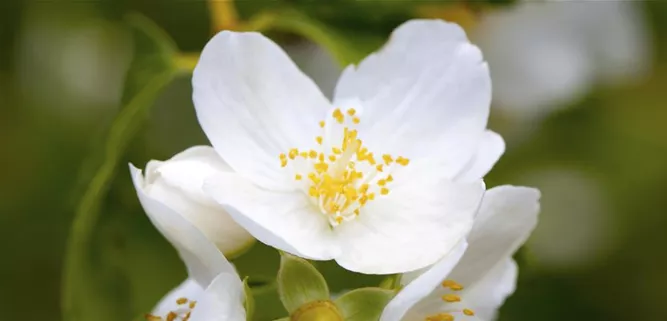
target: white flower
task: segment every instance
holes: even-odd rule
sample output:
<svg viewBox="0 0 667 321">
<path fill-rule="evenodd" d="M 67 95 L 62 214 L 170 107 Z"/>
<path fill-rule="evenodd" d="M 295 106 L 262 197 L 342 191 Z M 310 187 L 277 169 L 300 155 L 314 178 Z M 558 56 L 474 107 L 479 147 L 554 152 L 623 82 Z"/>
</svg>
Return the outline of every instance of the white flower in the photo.
<svg viewBox="0 0 667 321">
<path fill-rule="evenodd" d="M 225 208 L 236 221 L 262 242 L 302 257 L 319 260 L 335 259 L 344 268 L 361 273 L 382 274 L 406 272 L 433 264 L 464 238 L 471 228 L 485 187 L 481 179 L 504 151 L 504 143 L 498 135 L 486 130 L 491 88 L 488 68 L 478 48 L 469 43 L 461 27 L 436 20 L 415 20 L 404 24 L 394 31 L 388 45 L 356 66 L 346 68 L 336 86 L 333 102 L 328 101 L 313 82 L 303 74 L 276 44 L 257 33 L 220 32 L 205 46 L 193 77 L 193 97 L 199 122 L 217 152 L 234 171 L 219 174 L 206 182 L 205 190 Z"/>
<path fill-rule="evenodd" d="M 177 317 L 183 320 L 198 321 L 209 321 L 218 320 L 245 321 L 244 296 L 243 285 L 235 269 L 227 260 L 216 246 L 182 215 L 158 200 L 147 194 L 142 186 L 144 182 L 140 170 L 131 167 L 133 181 L 137 187 L 137 193 L 140 201 L 147 213 L 161 213 L 157 215 L 148 215 L 152 222 L 170 242 L 176 249 L 187 267 L 189 277 L 180 285 L 170 292 L 161 300 L 148 318 L 149 321 L 168 320 L 173 320 Z M 190 149 L 183 154 L 194 152 Z"/>
<path fill-rule="evenodd" d="M 540 118 L 554 110 L 567 105 L 570 101 L 578 99 L 599 81 L 616 82 L 636 78 L 646 73 L 650 62 L 650 38 L 643 21 L 638 3 L 631 1 L 525 1 L 506 9 L 494 11 L 485 15 L 475 31 L 475 37 L 489 62 L 493 66 L 492 75 L 494 82 L 494 101 L 498 103 L 498 107 L 517 116 L 529 119 Z"/>
<path fill-rule="evenodd" d="M 197 146 L 188 149 L 176 155 L 168 161 L 151 161 L 147 163 L 145 177 L 142 177 L 137 169 L 131 166 L 133 176 L 139 173 L 134 182 L 136 190 L 152 201 L 164 205 L 159 207 L 148 207 L 144 205 L 144 209 L 153 222 L 164 220 L 163 216 L 169 215 L 161 211 L 166 208 L 179 214 L 197 228 L 219 248 L 228 257 L 235 256 L 253 244 L 254 238 L 234 221 L 229 216 L 220 205 L 211 200 L 202 190 L 204 179 L 216 173 L 230 171 L 229 166 L 225 164 L 211 147 L 205 146 Z M 164 235 L 168 238 L 178 239 L 189 237 L 186 235 Z M 173 233 L 170 229 L 162 233 Z"/>
<path fill-rule="evenodd" d="M 455 319 L 489 321 L 495 319 L 497 311 L 504 301 L 515 289 L 518 268 L 512 258 L 513 254 L 526 239 L 536 224 L 539 210 L 539 191 L 531 188 L 507 186 L 490 189 L 486 194 L 474 227 L 469 236 L 467 250 L 464 244 L 423 273 L 415 272 L 404 275 L 403 282 L 409 282 L 384 309 L 380 321 L 451 321 Z"/>
</svg>

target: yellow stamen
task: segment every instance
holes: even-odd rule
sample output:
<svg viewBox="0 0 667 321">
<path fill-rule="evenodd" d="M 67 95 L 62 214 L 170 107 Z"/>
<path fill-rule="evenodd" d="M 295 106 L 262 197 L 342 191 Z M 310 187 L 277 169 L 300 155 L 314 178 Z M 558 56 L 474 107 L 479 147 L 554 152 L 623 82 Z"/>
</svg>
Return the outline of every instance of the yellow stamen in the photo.
<svg viewBox="0 0 667 321">
<path fill-rule="evenodd" d="M 405 158 L 399 156 L 396 160 L 397 163 L 403 166 L 407 166 L 409 162 L 409 159 Z"/>
<path fill-rule="evenodd" d="M 441 283 L 442 287 L 449 288 L 452 290 L 457 291 L 463 290 L 463 286 L 452 280 L 446 280 Z"/>
<path fill-rule="evenodd" d="M 314 202 L 323 214 L 327 215 L 332 225 L 340 224 L 360 214 L 360 209 L 370 201 L 374 201 L 377 195 L 388 195 L 390 191 L 387 186 L 394 178 L 390 175 L 373 179 L 377 174 L 386 172 L 391 170 L 390 166 L 395 162 L 404 165 L 408 162 L 407 158 L 383 154 L 378 164 L 373 153 L 365 147 L 357 129 L 352 125 L 342 127 L 342 139 L 338 141 L 330 141 L 330 137 L 316 136 L 315 141 L 321 146 L 327 137 L 327 144 L 331 146 L 331 152 L 324 151 L 320 146 L 315 149 L 303 151 L 296 148 L 291 148 L 288 153 L 279 155 L 282 167 L 286 167 L 289 162 L 301 157 L 308 162 L 294 163 L 295 169 L 305 166 L 309 167 L 304 171 L 294 172 L 294 180 L 303 181 L 307 176 L 307 192 L 309 196 L 315 198 Z M 354 108 L 345 109 L 335 108 L 331 116 L 339 124 L 344 124 L 346 116 L 352 117 L 352 122 L 356 124 L 360 122 L 357 112 Z M 326 121 L 319 121 L 319 127 L 327 127 Z M 373 166 L 370 172 L 363 172 L 369 170 L 369 166 Z M 338 126 L 335 122 L 330 126 Z"/>
<path fill-rule="evenodd" d="M 334 119 L 340 124 L 342 124 L 344 120 L 344 116 L 340 109 L 339 110 L 338 108 L 334 110 L 333 115 Z"/>
<path fill-rule="evenodd" d="M 177 317 L 178 316 L 175 312 L 171 311 L 173 312 L 169 312 L 166 317 L 166 321 L 174 321 Z"/>
<path fill-rule="evenodd" d="M 468 316 L 474 316 L 475 314 L 475 312 L 473 310 L 469 309 L 463 309 L 463 313 Z"/>
<path fill-rule="evenodd" d="M 187 303 L 188 301 L 188 299 L 186 298 L 180 298 L 176 300 L 176 302 L 178 305 L 182 305 Z"/>
<path fill-rule="evenodd" d="M 443 300 L 450 303 L 456 302 L 460 302 L 461 300 L 461 299 L 458 295 L 450 294 L 446 294 L 448 295 L 444 295 L 441 297 L 442 299 Z"/>
</svg>

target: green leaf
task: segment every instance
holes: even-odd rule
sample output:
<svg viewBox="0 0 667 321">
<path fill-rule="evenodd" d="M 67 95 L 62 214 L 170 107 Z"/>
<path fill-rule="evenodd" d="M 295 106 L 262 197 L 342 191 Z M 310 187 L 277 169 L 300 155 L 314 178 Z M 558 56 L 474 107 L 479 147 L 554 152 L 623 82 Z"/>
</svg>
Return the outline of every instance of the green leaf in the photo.
<svg viewBox="0 0 667 321">
<path fill-rule="evenodd" d="M 394 274 L 385 278 L 380 284 L 380 288 L 390 290 L 397 290 L 401 287 L 401 282 L 402 274 Z"/>
<path fill-rule="evenodd" d="M 342 313 L 346 321 L 373 321 L 378 320 L 386 304 L 392 299 L 395 293 L 394 291 L 378 288 L 362 288 L 348 292 L 337 299 L 334 302 Z"/>
<path fill-rule="evenodd" d="M 103 157 L 87 187 L 77 208 L 70 232 L 63 270 L 62 307 L 63 319 L 67 321 L 80 321 L 93 320 L 100 321 L 124 319 L 130 320 L 136 315 L 132 310 L 131 284 L 124 271 L 116 266 L 110 266 L 104 256 L 109 252 L 95 248 L 99 239 L 97 230 L 100 226 L 100 204 L 105 198 L 115 174 L 121 157 L 145 118 L 147 112 L 162 89 L 171 82 L 176 73 L 170 58 L 177 49 L 157 27 L 141 16 L 131 15 L 126 19 L 134 39 L 134 57 L 127 74 L 125 88 L 122 101 L 124 106 L 112 124 L 102 151 Z"/>
<path fill-rule="evenodd" d="M 319 300 L 329 300 L 329 292 L 327 284 L 323 276 L 307 261 L 301 258 L 285 253 L 281 253 L 281 262 L 277 277 L 278 291 L 281 300 L 286 309 L 290 314 L 305 304 Z"/>
<path fill-rule="evenodd" d="M 255 304 L 253 293 L 248 284 L 248 277 L 246 277 L 243 281 L 245 298 L 244 305 L 246 312 L 246 320 L 248 321 L 252 321 L 253 319 Z"/>
</svg>

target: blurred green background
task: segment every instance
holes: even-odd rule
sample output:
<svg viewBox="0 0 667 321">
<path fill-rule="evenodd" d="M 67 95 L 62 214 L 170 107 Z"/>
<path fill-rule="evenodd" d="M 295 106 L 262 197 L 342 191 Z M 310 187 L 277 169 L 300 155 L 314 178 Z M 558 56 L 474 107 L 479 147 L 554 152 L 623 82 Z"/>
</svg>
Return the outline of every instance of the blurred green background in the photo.
<svg viewBox="0 0 667 321">
<path fill-rule="evenodd" d="M 538 186 L 543 192 L 541 223 L 518 257 L 521 267 L 518 289 L 501 310 L 500 321 L 620 320 L 667 321 L 667 193 L 667 90 L 667 5 L 655 2 L 616 1 L 544 3 L 540 2 L 364 1 L 341 0 L 324 2 L 296 0 L 218 2 L 194 1 L 9 1 L 0 3 L 0 172 L 0 320 L 61 320 L 61 286 L 68 235 L 76 212 L 95 213 L 83 224 L 86 243 L 73 245 L 79 265 L 72 273 L 84 320 L 131 320 L 152 308 L 159 298 L 186 276 L 176 253 L 150 224 L 138 203 L 126 165 L 129 161 L 142 168 L 149 159 L 166 159 L 189 146 L 208 143 L 194 116 L 188 70 L 211 35 L 219 29 L 261 30 L 280 43 L 329 95 L 342 64 L 355 62 L 380 45 L 397 25 L 413 17 L 443 18 L 459 22 L 482 49 L 490 64 L 495 91 L 490 127 L 504 135 L 509 148 L 487 179 L 487 185 L 514 184 Z M 259 320 L 270 320 L 284 315 L 270 285 L 265 285 L 277 269 L 277 253 L 259 244 L 235 262 L 243 274 L 254 276 Z M 378 283 L 378 278 L 351 275 L 330 263 L 318 263 L 335 291 Z"/>
</svg>

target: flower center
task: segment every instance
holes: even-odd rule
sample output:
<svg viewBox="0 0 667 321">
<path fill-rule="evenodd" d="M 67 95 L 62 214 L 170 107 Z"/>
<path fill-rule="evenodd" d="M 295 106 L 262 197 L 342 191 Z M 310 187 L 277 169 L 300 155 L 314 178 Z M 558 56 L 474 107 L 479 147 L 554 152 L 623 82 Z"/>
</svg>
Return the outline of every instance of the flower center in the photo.
<svg viewBox="0 0 667 321">
<path fill-rule="evenodd" d="M 175 301 L 178 306 L 176 310 L 168 312 L 166 316 L 163 317 L 150 314 L 145 314 L 145 319 L 148 321 L 188 321 L 190 318 L 192 310 L 195 308 L 197 302 L 186 298 L 180 298 Z"/>
<path fill-rule="evenodd" d="M 343 112 L 340 108 L 336 108 L 319 124 L 323 131 L 323 135 L 315 138 L 317 145 L 316 149 L 304 150 L 293 148 L 279 156 L 282 167 L 291 167 L 294 171 L 294 180 L 298 181 L 323 214 L 327 216 L 331 225 L 336 226 L 343 222 L 354 219 L 366 204 L 390 193 L 390 185 L 394 179 L 391 174 L 394 166 L 407 166 L 410 160 L 401 156 L 396 157 L 388 154 L 377 156 L 366 147 L 358 136 L 358 132 L 355 128 L 360 122 L 360 118 L 355 109 L 351 107 Z"/>
<path fill-rule="evenodd" d="M 423 321 L 455 321 L 455 314 L 461 314 L 465 316 L 473 316 L 476 314 L 472 309 L 464 308 L 462 309 L 450 309 L 442 312 L 427 316 Z M 456 292 L 463 290 L 463 286 L 456 282 L 452 280 L 445 280 L 440 284 L 444 288 Z M 461 297 L 458 295 L 453 293 L 449 293 L 441 296 L 442 300 L 447 303 L 456 303 L 461 302 Z"/>
</svg>

